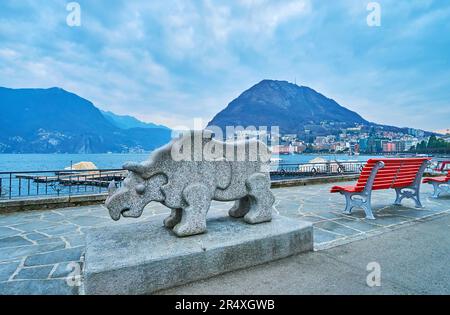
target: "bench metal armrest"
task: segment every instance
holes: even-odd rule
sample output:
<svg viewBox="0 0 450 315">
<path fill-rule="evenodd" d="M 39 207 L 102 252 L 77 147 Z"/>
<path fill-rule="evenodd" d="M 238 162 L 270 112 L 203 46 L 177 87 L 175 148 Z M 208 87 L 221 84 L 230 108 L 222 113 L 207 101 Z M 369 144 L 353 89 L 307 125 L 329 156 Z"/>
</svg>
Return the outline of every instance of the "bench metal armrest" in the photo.
<svg viewBox="0 0 450 315">
<path fill-rule="evenodd" d="M 426 169 L 431 163 L 431 161 L 429 160 L 425 160 L 422 164 L 418 171 L 414 180 L 411 186 L 417 188 L 420 186 L 422 179 L 424 173 Z"/>
<path fill-rule="evenodd" d="M 381 161 L 380 161 L 375 164 L 365 185 L 364 189 L 364 193 L 366 193 L 366 194 L 371 192 L 375 179 L 379 169 L 383 168 L 385 165 L 385 163 Z"/>
</svg>

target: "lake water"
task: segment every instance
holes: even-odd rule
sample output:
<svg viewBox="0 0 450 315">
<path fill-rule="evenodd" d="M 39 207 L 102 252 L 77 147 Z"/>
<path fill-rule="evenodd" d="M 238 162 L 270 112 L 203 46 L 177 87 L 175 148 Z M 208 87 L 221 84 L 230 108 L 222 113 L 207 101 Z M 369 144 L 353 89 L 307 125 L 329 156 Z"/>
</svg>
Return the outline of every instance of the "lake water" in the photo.
<svg viewBox="0 0 450 315">
<path fill-rule="evenodd" d="M 83 161 L 88 161 L 92 162 L 99 168 L 104 169 L 121 168 L 125 161 L 143 161 L 147 159 L 150 154 L 146 153 L 144 154 L 0 154 L 0 172 L 11 171 L 34 171 L 61 170 L 71 165 Z M 282 155 L 278 157 L 282 159 L 279 163 L 305 163 L 319 156 L 328 160 L 353 160 L 366 161 L 370 156 L 325 155 L 309 154 L 294 155 Z"/>
<path fill-rule="evenodd" d="M 124 163 L 128 161 L 133 161 L 140 162 L 146 160 L 150 154 L 144 154 L 0 154 L 0 198 L 17 198 L 41 195 L 72 195 L 76 194 L 97 193 L 106 191 L 106 186 L 88 185 L 79 185 L 75 184 L 69 185 L 64 185 L 56 181 L 39 182 L 27 179 L 21 179 L 23 176 L 5 174 L 1 174 L 1 172 L 48 171 L 49 173 L 41 174 L 41 176 L 54 176 L 53 171 L 62 170 L 72 164 L 84 161 L 92 162 L 100 169 L 116 169 L 121 168 Z M 290 155 L 274 156 L 274 158 L 281 158 L 280 164 L 287 164 L 306 163 L 319 156 L 328 160 L 338 160 L 342 161 L 349 160 L 356 161 L 354 160 L 365 161 L 370 157 L 368 156 L 326 155 L 308 154 L 303 155 Z M 277 165 L 271 165 L 273 170 L 277 169 Z"/>
</svg>

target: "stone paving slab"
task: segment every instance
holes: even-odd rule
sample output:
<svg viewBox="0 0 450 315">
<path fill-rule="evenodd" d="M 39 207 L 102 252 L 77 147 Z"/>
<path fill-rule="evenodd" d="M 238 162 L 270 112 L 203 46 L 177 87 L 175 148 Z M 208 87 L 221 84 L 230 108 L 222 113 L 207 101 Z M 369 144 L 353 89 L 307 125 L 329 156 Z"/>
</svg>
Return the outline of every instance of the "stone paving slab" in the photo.
<svg viewBox="0 0 450 315">
<path fill-rule="evenodd" d="M 13 237 L 8 237 L 1 239 L 0 240 L 0 248 L 5 247 L 15 247 L 29 245 L 33 245 L 33 243 L 23 237 L 19 236 L 11 236 Z"/>
<path fill-rule="evenodd" d="M 4 262 L 0 263 L 0 282 L 4 282 L 9 280 L 13 276 L 15 271 L 16 271 L 20 264 L 20 261 L 14 261 L 12 262 Z"/>
<path fill-rule="evenodd" d="M 53 243 L 40 245 L 29 245 L 25 246 L 11 247 L 3 248 L 0 252 L 0 261 L 11 261 L 24 258 L 25 257 L 36 254 L 41 253 L 51 252 L 56 250 L 63 249 L 65 246 L 64 242 L 57 241 Z"/>
<path fill-rule="evenodd" d="M 24 266 L 36 266 L 54 264 L 62 262 L 79 261 L 81 260 L 81 257 L 84 251 L 84 246 L 78 246 L 80 247 L 63 249 L 45 253 L 41 253 L 33 255 L 27 257 L 24 262 Z"/>
<path fill-rule="evenodd" d="M 53 265 L 48 265 L 46 266 L 42 266 L 26 268 L 22 268 L 13 278 L 13 280 L 27 280 L 40 279 L 44 279 L 48 278 L 50 274 L 53 269 Z"/>
<path fill-rule="evenodd" d="M 78 287 L 74 286 L 68 286 L 64 279 L 56 279 L 48 280 L 21 280 L 17 281 L 5 282 L 0 283 L 0 294 L 7 295 L 75 295 L 79 294 Z"/>
<path fill-rule="evenodd" d="M 138 219 L 124 218 L 117 222 L 111 220 L 106 209 L 101 205 L 62 209 L 8 213 L 0 215 L 0 294 L 17 293 L 45 293 L 78 294 L 80 288 L 68 286 L 64 278 L 71 272 L 65 268 L 72 262 L 82 266 L 84 257 L 84 235 L 90 228 L 135 223 L 150 220 L 161 220 L 170 210 L 157 203 L 151 203 L 146 209 L 143 216 Z M 433 217 L 441 214 L 450 213 L 450 193 L 438 199 L 430 198 L 432 190 L 430 185 L 422 185 L 421 196 L 424 207 L 417 210 L 412 202 L 406 200 L 403 206 L 392 206 L 396 193 L 392 190 L 374 191 L 372 198 L 372 203 L 376 220 L 365 220 L 363 210 L 355 209 L 351 216 L 341 213 L 346 204 L 342 195 L 328 193 L 332 184 L 314 185 L 272 189 L 276 197 L 275 209 L 278 214 L 292 218 L 311 222 L 314 226 L 314 250 L 322 250 L 385 233 L 401 227 L 426 221 Z M 31 267 L 52 266 L 52 271 L 49 275 L 41 274 L 42 279 L 16 279 L 26 267 L 25 263 Z M 222 203 L 214 202 L 210 211 L 224 211 L 231 207 L 231 203 Z"/>
<path fill-rule="evenodd" d="M 58 263 L 54 269 L 51 275 L 51 278 L 64 278 L 68 276 L 73 270 L 73 262 L 64 262 L 62 263 Z"/>
</svg>

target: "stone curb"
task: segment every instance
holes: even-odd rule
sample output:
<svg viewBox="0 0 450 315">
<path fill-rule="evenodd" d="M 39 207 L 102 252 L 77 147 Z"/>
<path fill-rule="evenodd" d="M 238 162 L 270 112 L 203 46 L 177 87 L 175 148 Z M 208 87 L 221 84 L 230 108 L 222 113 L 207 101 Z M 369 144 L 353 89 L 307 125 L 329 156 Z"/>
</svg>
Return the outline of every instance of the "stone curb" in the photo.
<svg viewBox="0 0 450 315">
<path fill-rule="evenodd" d="M 359 178 L 359 173 L 354 175 L 329 176 L 315 177 L 301 178 L 297 179 L 279 180 L 272 181 L 271 188 L 278 188 L 298 186 L 312 185 L 317 184 L 330 183 L 355 180 Z"/>
<path fill-rule="evenodd" d="M 98 204 L 102 203 L 106 200 L 107 194 L 94 194 L 92 195 L 87 195 L 65 196 L 58 197 L 36 198 L 14 200 L 10 200 L 0 201 L 0 214 L 10 213 L 22 211 L 37 210 L 55 209 L 59 208 L 84 206 Z"/>
</svg>

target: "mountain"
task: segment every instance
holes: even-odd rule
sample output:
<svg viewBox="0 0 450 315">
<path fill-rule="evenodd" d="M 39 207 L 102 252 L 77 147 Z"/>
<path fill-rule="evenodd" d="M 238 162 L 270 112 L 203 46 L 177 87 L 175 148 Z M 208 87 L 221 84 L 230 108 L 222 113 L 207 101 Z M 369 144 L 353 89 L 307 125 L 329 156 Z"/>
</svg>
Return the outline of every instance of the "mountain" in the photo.
<svg viewBox="0 0 450 315">
<path fill-rule="evenodd" d="M 330 129 L 337 129 L 341 127 L 351 127 L 356 124 L 369 125 L 371 124 L 358 114 L 340 105 L 335 101 L 323 95 L 308 87 L 296 85 L 285 81 L 264 80 L 244 92 L 213 118 L 209 125 L 214 125 L 220 127 L 224 130 L 224 126 L 256 126 L 279 126 L 281 134 L 303 134 L 311 132 L 315 134 L 330 134 Z"/>
<path fill-rule="evenodd" d="M 93 153 L 116 152 L 127 152 L 139 150 L 151 150 L 169 141 L 171 131 L 166 128 L 141 128 L 121 129 L 106 119 L 99 109 L 94 106 L 91 102 L 75 94 L 66 91 L 60 88 L 38 89 L 13 89 L 0 87 L 0 153 Z"/>
<path fill-rule="evenodd" d="M 169 129 L 168 127 L 161 125 L 157 125 L 153 123 L 149 123 L 143 122 L 132 116 L 126 115 L 118 115 L 113 113 L 109 111 L 101 111 L 101 112 L 106 119 L 111 123 L 117 127 L 122 129 L 141 128 L 156 128 Z"/>
</svg>

